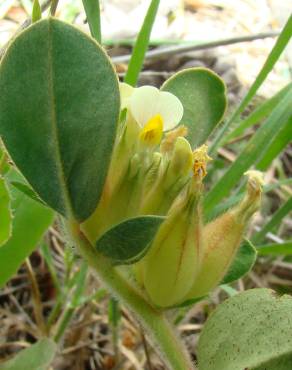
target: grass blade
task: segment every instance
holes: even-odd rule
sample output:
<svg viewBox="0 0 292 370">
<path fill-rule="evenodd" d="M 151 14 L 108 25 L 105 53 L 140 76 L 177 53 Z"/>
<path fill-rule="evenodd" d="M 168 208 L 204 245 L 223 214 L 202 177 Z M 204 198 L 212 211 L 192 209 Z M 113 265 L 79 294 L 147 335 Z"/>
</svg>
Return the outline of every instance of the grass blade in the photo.
<svg viewBox="0 0 292 370">
<path fill-rule="evenodd" d="M 280 244 L 278 243 L 274 243 L 262 245 L 257 247 L 258 255 L 272 255 L 276 256 L 281 255 L 291 255 L 292 253 L 292 240 Z"/>
<path fill-rule="evenodd" d="M 155 20 L 159 5 L 160 0 L 152 0 L 149 7 L 146 15 L 141 29 L 137 38 L 137 40 L 133 50 L 132 55 L 124 81 L 130 85 L 135 86 L 137 82 L 139 74 L 142 68 L 146 51 L 147 51 L 148 46 L 153 25 Z"/>
<path fill-rule="evenodd" d="M 225 133 L 228 129 L 231 124 L 237 119 L 244 110 L 255 95 L 259 88 L 265 80 L 268 75 L 281 55 L 288 43 L 291 37 L 292 33 L 292 14 L 288 20 L 269 55 L 261 70 L 258 75 L 256 79 L 250 88 L 247 94 L 238 107 L 228 120 L 224 124 L 219 131 L 217 136 L 214 140 L 212 145 L 210 148 L 210 153 L 214 155 L 222 140 Z"/>
<path fill-rule="evenodd" d="M 41 19 L 42 15 L 42 13 L 40 5 L 38 0 L 34 0 L 33 4 L 32 13 L 32 23 L 33 23 Z"/>
<path fill-rule="evenodd" d="M 58 277 L 58 274 L 54 264 L 53 257 L 51 253 L 50 247 L 44 242 L 43 242 L 40 247 L 41 248 L 41 252 L 44 258 L 53 281 L 55 287 L 58 293 L 62 292 L 62 287 Z"/>
<path fill-rule="evenodd" d="M 100 10 L 100 7 L 99 0 L 82 0 L 84 9 L 86 14 L 87 20 L 90 30 L 92 37 L 95 38 L 98 43 L 101 43 L 102 39 L 101 34 Z"/>
<path fill-rule="evenodd" d="M 234 162 L 208 194 L 205 199 L 205 208 L 206 214 L 222 200 L 226 196 L 229 194 L 233 186 L 237 184 L 240 178 L 248 168 L 257 162 L 263 156 L 265 147 L 271 143 L 279 131 L 287 121 L 292 113 L 292 85 L 284 98 L 277 106 L 273 112 L 250 140 Z"/>
<path fill-rule="evenodd" d="M 224 202 L 217 204 L 208 214 L 208 221 L 209 221 L 220 215 L 225 212 L 229 209 L 234 206 L 241 201 L 244 196 L 244 191 L 242 191 L 230 197 Z M 285 180 L 280 180 L 278 181 L 274 184 L 269 184 L 264 186 L 263 189 L 263 193 L 267 193 L 286 185 L 287 186 L 291 185 L 292 183 L 292 179 L 283 179 Z"/>
<path fill-rule="evenodd" d="M 259 231 L 254 235 L 252 239 L 253 243 L 260 243 L 264 238 L 267 233 L 273 231 L 274 228 L 278 225 L 279 225 L 283 218 L 287 215 L 292 211 L 292 197 L 290 197 L 272 216 L 270 220 L 262 227 L 260 231 Z"/>
<path fill-rule="evenodd" d="M 258 170 L 264 171 L 268 168 L 271 163 L 282 151 L 291 141 L 292 135 L 292 115 L 283 126 L 281 130 L 279 132 L 274 139 L 274 141 L 266 148 L 265 153 L 261 160 L 260 161 L 256 166 Z"/>
<path fill-rule="evenodd" d="M 271 98 L 267 100 L 251 113 L 247 118 L 243 120 L 235 127 L 233 131 L 228 134 L 224 140 L 224 144 L 231 140 L 243 134 L 245 130 L 254 125 L 258 123 L 263 119 L 267 117 L 281 100 L 283 98 L 290 87 L 290 83 Z"/>
</svg>

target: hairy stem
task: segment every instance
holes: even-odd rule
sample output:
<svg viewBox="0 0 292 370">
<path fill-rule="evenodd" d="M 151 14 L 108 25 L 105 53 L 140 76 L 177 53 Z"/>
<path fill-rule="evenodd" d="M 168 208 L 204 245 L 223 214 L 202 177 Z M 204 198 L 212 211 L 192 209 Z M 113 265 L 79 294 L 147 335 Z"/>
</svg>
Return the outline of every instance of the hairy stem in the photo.
<svg viewBox="0 0 292 370">
<path fill-rule="evenodd" d="M 151 338 L 155 343 L 165 361 L 171 370 L 196 370 L 182 343 L 176 335 L 170 324 L 165 317 L 164 313 L 152 307 L 136 289 L 125 279 L 121 275 L 112 265 L 110 261 L 102 255 L 96 251 L 80 231 L 79 226 L 73 222 L 69 224 L 70 232 L 82 256 L 86 259 L 88 263 L 96 272 L 98 276 L 111 292 L 119 298 L 135 315 L 142 325 L 148 332 Z"/>
</svg>

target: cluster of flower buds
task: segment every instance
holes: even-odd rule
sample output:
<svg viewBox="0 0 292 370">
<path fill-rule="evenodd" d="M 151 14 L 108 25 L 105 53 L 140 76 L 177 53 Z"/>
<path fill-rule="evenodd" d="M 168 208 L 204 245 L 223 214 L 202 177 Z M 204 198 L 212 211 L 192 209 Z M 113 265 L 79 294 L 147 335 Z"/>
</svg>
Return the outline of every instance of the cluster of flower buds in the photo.
<svg viewBox="0 0 292 370">
<path fill-rule="evenodd" d="M 93 243 L 107 230 L 116 224 L 129 218 L 141 215 L 157 215 L 166 216 L 151 244 L 147 254 L 138 262 L 131 267 L 133 275 L 153 305 L 165 308 L 174 306 L 193 298 L 204 296 L 218 285 L 226 273 L 237 251 L 249 220 L 260 204 L 262 179 L 256 171 L 249 171 L 247 175 L 249 179 L 245 198 L 235 207 L 204 226 L 202 217 L 201 200 L 203 193 L 203 180 L 207 172 L 207 164 L 211 159 L 207 153 L 207 146 L 203 145 L 193 151 L 189 143 L 185 138 L 187 130 L 183 125 L 178 126 L 183 116 L 183 107 L 179 99 L 169 92 L 164 92 L 150 86 L 135 88 L 123 83 L 120 86 L 122 106 L 121 117 L 109 172 L 101 199 L 94 213 L 83 225 L 83 231 Z"/>
</svg>

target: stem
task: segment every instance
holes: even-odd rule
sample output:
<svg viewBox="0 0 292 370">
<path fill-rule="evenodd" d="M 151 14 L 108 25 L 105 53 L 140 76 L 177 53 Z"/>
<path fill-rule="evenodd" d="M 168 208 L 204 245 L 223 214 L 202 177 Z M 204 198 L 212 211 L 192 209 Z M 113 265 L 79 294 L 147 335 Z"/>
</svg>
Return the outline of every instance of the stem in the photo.
<svg viewBox="0 0 292 370">
<path fill-rule="evenodd" d="M 145 57 L 145 61 L 156 59 L 163 57 L 165 58 L 174 55 L 191 51 L 196 51 L 210 49 L 222 46 L 253 41 L 254 40 L 262 39 L 270 37 L 275 37 L 279 35 L 279 32 L 269 32 L 239 37 L 235 37 L 213 41 L 205 42 L 187 42 L 180 45 L 171 46 L 163 48 L 159 48 L 146 52 Z M 131 59 L 131 54 L 125 55 L 117 56 L 113 57 L 112 60 L 114 63 L 128 63 Z"/>
<path fill-rule="evenodd" d="M 95 250 L 85 237 L 80 231 L 78 224 L 73 222 L 69 224 L 69 230 L 81 254 L 87 261 L 90 266 L 95 270 L 99 277 L 108 288 L 127 305 L 139 320 L 143 327 L 147 329 L 152 339 L 162 354 L 170 369 L 175 370 L 196 370 L 190 359 L 185 348 L 175 334 L 173 329 L 162 312 L 152 307 L 144 298 L 141 293 L 126 281 L 113 266 L 109 260 Z"/>
</svg>

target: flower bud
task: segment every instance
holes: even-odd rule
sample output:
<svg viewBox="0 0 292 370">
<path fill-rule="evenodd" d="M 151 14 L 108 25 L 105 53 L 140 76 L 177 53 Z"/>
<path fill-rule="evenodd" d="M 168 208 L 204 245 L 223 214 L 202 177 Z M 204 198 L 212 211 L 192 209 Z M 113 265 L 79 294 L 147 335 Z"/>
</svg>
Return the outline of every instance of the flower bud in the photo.
<svg viewBox="0 0 292 370">
<path fill-rule="evenodd" d="M 253 214 L 259 209 L 261 197 L 261 191 L 262 179 L 257 171 L 250 171 L 245 174 L 249 177 L 247 188 L 247 192 L 244 198 L 239 205 L 235 207 L 208 224 L 203 229 L 203 258 L 200 271 L 189 293 L 186 295 L 185 300 L 200 297 L 205 295 L 213 289 L 220 283 L 227 272 L 233 260 L 240 245 L 246 227 Z"/>
<path fill-rule="evenodd" d="M 188 131 L 187 127 L 183 125 L 179 125 L 178 127 L 166 133 L 165 132 L 165 136 L 162 141 L 160 147 L 161 153 L 170 153 L 173 151 L 176 140 L 179 137 L 186 137 L 188 133 Z"/>
<path fill-rule="evenodd" d="M 144 287 L 151 301 L 156 305 L 162 307 L 170 307 L 180 302 L 190 289 L 193 284 L 199 268 L 201 259 L 201 213 L 199 204 L 200 194 L 200 188 L 195 180 L 193 180 L 183 195 L 173 206 L 169 212 L 168 217 L 160 227 L 148 253 L 140 263 L 140 271 L 136 271 L 138 281 L 143 281 Z"/>
<path fill-rule="evenodd" d="M 170 160 L 165 157 L 164 163 L 164 167 L 161 172 L 160 176 L 151 190 L 145 198 L 142 207 L 142 213 L 147 214 L 154 214 L 165 215 L 169 209 L 172 203 L 187 182 L 190 178 L 190 175 L 193 164 L 193 154 L 190 145 L 186 139 L 182 137 L 177 137 Z"/>
</svg>

